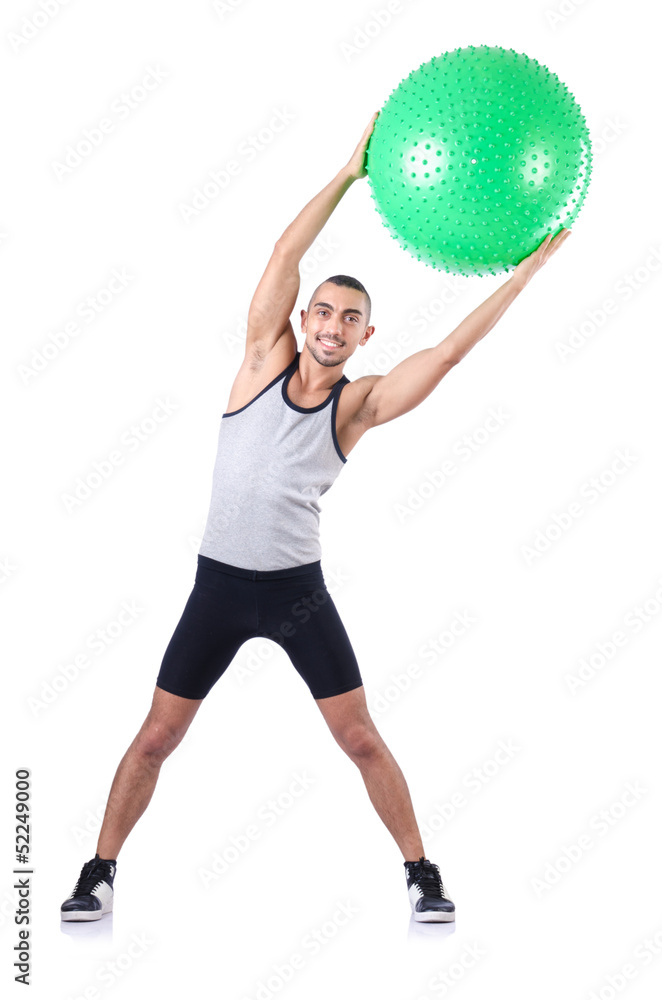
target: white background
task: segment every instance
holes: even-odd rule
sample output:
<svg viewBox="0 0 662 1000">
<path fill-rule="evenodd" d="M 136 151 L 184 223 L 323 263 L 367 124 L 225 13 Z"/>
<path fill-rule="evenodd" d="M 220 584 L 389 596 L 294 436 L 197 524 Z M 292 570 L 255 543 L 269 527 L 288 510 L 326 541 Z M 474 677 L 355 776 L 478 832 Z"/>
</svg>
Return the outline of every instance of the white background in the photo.
<svg viewBox="0 0 662 1000">
<path fill-rule="evenodd" d="M 374 3 L 237 0 L 232 4 L 71 0 L 46 19 L 36 1 L 7 0 L 2 9 L 3 203 L 1 213 L 3 468 L 2 575 L 4 751 L 0 902 L 2 979 L 13 974 L 13 775 L 20 766 L 33 771 L 33 998 L 217 995 L 224 998 L 459 997 L 652 997 L 661 982 L 659 652 L 662 585 L 659 516 L 659 281 L 660 269 L 658 44 L 647 3 L 605 0 L 447 4 L 418 0 L 391 5 L 391 23 L 376 28 Z M 59 925 L 59 907 L 96 845 L 96 830 L 116 766 L 147 712 L 161 658 L 190 591 L 208 503 L 218 424 L 238 364 L 248 304 L 278 235 L 349 158 L 367 122 L 404 76 L 433 55 L 468 44 L 503 45 L 537 58 L 569 85 L 588 121 L 595 149 L 592 183 L 571 238 L 489 335 L 418 409 L 362 439 L 322 506 L 323 568 L 359 659 L 375 721 L 407 777 L 426 847 L 457 905 L 456 926 L 426 928 L 411 921 L 400 852 L 370 804 L 358 771 L 336 746 L 301 679 L 278 647 L 248 643 L 202 707 L 184 743 L 165 764 L 152 803 L 120 853 L 114 915 L 94 925 Z M 365 181 L 349 190 L 306 261 L 293 325 L 318 281 L 337 272 L 358 276 L 372 294 L 375 335 L 345 368 L 356 379 L 373 363 L 388 371 L 401 334 L 411 337 L 403 355 L 440 340 L 505 277 L 458 279 L 420 264 L 387 235 Z M 239 174 L 188 223 L 180 209 L 231 158 L 241 163 Z M 118 447 L 125 462 L 70 512 L 62 498 Z M 114 130 L 60 180 L 53 166 L 106 116 Z M 126 288 L 89 324 L 77 310 L 107 287 L 114 269 L 131 275 Z M 252 823 L 260 836 L 205 887 L 201 875 Z M 160 399 L 173 410 L 134 451 L 122 435 L 148 418 Z M 397 513 L 449 458 L 457 471 L 404 518 Z M 459 611 L 475 620 L 440 657 L 425 654 Z M 240 150 L 280 111 L 292 118 L 251 160 Z M 73 321 L 80 332 L 29 377 L 24 370 Z M 160 81 L 128 115 L 118 109 L 149 73 Z M 585 342 L 563 359 L 558 348 L 581 326 Z M 307 774 L 311 786 L 297 798 L 286 797 L 295 774 Z M 549 526 L 573 503 L 581 505 L 566 531 Z M 98 628 L 115 636 L 100 654 L 88 644 Z M 114 626 L 124 601 L 139 609 L 129 626 Z M 508 415 L 499 430 L 484 432 L 490 408 Z M 466 434 L 479 445 L 468 462 L 457 451 Z M 268 827 L 268 802 L 281 796 L 281 815 Z M 593 657 L 583 682 L 568 682 Z"/>
</svg>

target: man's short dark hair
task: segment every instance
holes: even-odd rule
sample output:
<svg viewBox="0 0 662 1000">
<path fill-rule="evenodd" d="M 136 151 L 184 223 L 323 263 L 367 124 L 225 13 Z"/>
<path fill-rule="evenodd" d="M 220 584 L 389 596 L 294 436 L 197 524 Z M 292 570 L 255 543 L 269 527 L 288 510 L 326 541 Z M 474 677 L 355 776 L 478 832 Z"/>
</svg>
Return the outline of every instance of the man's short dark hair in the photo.
<svg viewBox="0 0 662 1000">
<path fill-rule="evenodd" d="M 333 283 L 338 286 L 350 287 L 359 291 L 365 296 L 367 308 L 366 325 L 369 323 L 371 311 L 371 300 L 369 295 L 363 284 L 353 277 L 346 275 L 334 275 L 326 279 L 318 285 L 311 297 L 308 308 L 309 313 L 311 305 L 320 287 L 327 282 Z"/>
</svg>

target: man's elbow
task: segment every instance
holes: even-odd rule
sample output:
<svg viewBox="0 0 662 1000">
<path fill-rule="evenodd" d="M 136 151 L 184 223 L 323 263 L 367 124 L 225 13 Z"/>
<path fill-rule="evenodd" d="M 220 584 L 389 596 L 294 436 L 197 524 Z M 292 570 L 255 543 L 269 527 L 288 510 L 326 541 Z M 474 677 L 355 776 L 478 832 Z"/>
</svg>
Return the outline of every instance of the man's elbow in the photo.
<svg viewBox="0 0 662 1000">
<path fill-rule="evenodd" d="M 302 255 L 296 248 L 292 242 L 282 235 L 274 244 L 273 255 L 291 259 L 297 267 Z"/>
<path fill-rule="evenodd" d="M 442 376 L 462 360 L 463 355 L 449 345 L 444 345 L 443 342 L 435 350 L 435 366 Z"/>
</svg>

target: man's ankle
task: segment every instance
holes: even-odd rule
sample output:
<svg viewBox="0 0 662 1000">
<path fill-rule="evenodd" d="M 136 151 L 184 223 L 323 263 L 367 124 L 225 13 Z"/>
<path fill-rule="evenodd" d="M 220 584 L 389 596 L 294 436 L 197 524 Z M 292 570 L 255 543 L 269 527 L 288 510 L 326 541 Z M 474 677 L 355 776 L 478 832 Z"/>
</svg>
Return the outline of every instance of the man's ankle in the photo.
<svg viewBox="0 0 662 1000">
<path fill-rule="evenodd" d="M 100 860 L 107 861 L 112 861 L 113 863 L 117 863 L 117 858 L 103 853 L 97 848 L 96 853 Z"/>
</svg>

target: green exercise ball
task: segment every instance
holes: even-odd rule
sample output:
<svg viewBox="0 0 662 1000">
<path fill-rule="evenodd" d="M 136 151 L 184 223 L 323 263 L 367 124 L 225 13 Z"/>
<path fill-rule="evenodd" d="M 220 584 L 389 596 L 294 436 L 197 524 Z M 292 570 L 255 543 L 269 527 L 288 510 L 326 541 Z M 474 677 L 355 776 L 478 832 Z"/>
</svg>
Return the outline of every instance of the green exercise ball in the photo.
<svg viewBox="0 0 662 1000">
<path fill-rule="evenodd" d="M 415 258 L 440 270 L 467 276 L 493 274 L 511 269 L 538 246 L 548 233 L 571 227 L 583 204 L 591 174 L 591 146 L 587 124 L 573 95 L 554 73 L 529 56 L 499 47 L 471 46 L 437 55 L 409 74 L 391 93 L 378 115 L 368 144 L 365 163 L 371 195 L 389 233 Z"/>
</svg>

